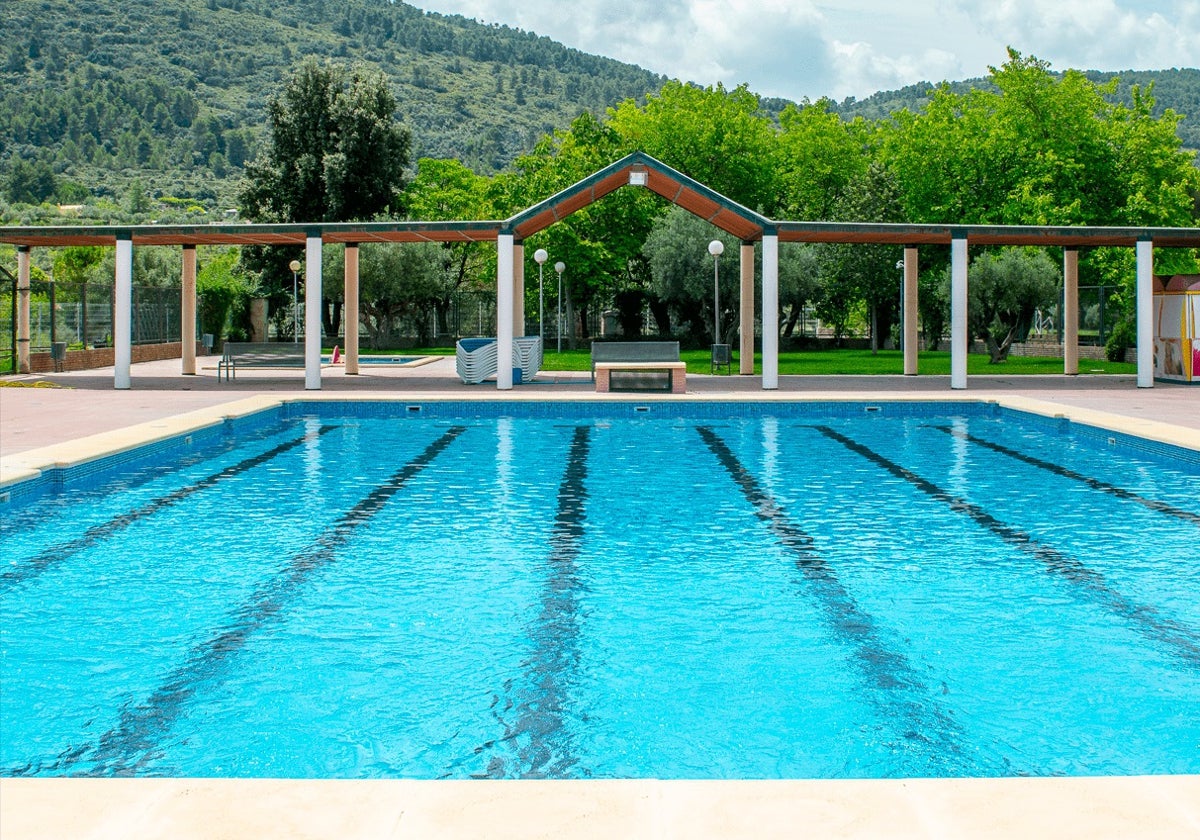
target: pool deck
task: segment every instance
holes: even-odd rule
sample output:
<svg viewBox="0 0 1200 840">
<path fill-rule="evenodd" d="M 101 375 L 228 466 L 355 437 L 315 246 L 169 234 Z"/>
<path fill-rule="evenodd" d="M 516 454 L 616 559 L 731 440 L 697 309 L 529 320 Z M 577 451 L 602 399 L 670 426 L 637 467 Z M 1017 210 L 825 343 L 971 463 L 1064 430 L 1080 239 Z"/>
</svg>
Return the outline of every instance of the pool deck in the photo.
<svg viewBox="0 0 1200 840">
<path fill-rule="evenodd" d="M 328 781 L 205 779 L 0 779 L 0 838 L 27 838 L 222 837 L 723 838 L 727 837 L 968 838 L 1200 838 L 1200 776 L 1066 778 L 728 781 Z M 965 391 L 951 391 L 948 377 L 781 377 L 778 391 L 763 392 L 758 377 L 689 375 L 687 395 L 596 395 L 586 373 L 547 373 L 509 392 L 498 392 L 492 384 L 465 386 L 455 377 L 452 358 L 413 368 L 370 368 L 351 378 L 339 367 L 324 368 L 321 391 L 305 391 L 303 371 L 245 371 L 232 383 L 220 382 L 202 357 L 198 376 L 181 376 L 179 360 L 134 364 L 130 391 L 114 391 L 112 369 L 2 379 L 4 383 L 59 387 L 0 387 L 0 485 L 46 467 L 83 461 L 292 399 L 510 400 L 982 400 L 1147 437 L 1200 451 L 1200 387 L 1161 383 L 1139 390 L 1132 376 L 976 376 Z"/>
</svg>

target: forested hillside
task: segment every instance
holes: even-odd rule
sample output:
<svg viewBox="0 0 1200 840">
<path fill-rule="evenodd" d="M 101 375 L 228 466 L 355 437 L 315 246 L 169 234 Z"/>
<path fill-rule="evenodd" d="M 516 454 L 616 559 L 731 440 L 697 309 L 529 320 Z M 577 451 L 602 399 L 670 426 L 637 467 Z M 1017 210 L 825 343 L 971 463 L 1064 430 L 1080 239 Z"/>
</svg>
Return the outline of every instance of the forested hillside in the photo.
<svg viewBox="0 0 1200 840">
<path fill-rule="evenodd" d="M 584 109 L 599 112 L 621 100 L 659 90 L 664 79 L 640 68 L 584 53 L 523 31 L 424 12 L 412 6 L 383 0 L 133 0 L 5 0 L 0 5 L 0 28 L 7 34 L 0 55 L 0 174 L 8 173 L 15 160 L 48 164 L 60 180 L 58 200 L 84 200 L 88 192 L 124 200 L 132 184 L 188 204 L 230 203 L 243 162 L 255 153 L 265 120 L 265 105 L 306 55 L 367 64 L 386 73 L 399 102 L 399 118 L 413 131 L 414 157 L 456 157 L 481 173 L 494 172 L 531 147 L 541 135 L 566 125 Z"/>
<path fill-rule="evenodd" d="M 601 116 L 610 105 L 661 91 L 665 79 L 640 68 L 580 52 L 529 32 L 431 13 L 390 0 L 78 0 L 2 0 L 0 26 L 6 37 L 0 45 L 0 199 L 11 206 L 85 203 L 96 217 L 212 219 L 233 206 L 244 164 L 258 153 L 264 133 L 266 107 L 306 56 L 383 71 L 398 101 L 398 117 L 412 132 L 412 163 L 422 157 L 458 159 L 481 175 L 499 171 L 586 110 Z M 1128 103 L 1130 84 L 1154 84 L 1157 114 L 1168 107 L 1185 116 L 1178 129 L 1185 146 L 1200 150 L 1200 69 L 1087 74 L 1095 81 L 1121 76 L 1114 98 Z M 922 109 L 932 85 L 924 83 L 835 105 L 842 117 L 882 118 L 900 109 Z M 775 120 L 789 103 L 780 99 L 763 99 L 761 111 Z M 37 221 L 42 216 L 23 210 L 4 214 L 7 221 Z M 952 83 L 955 91 L 990 85 L 983 79 Z"/>
<path fill-rule="evenodd" d="M 1145 71 L 1128 70 L 1116 72 L 1085 71 L 1084 76 L 1100 85 L 1115 77 L 1119 80 L 1115 91 L 1110 100 L 1128 105 L 1132 103 L 1132 88 L 1135 84 L 1144 90 L 1151 88 L 1156 102 L 1153 112 L 1156 117 L 1169 108 L 1183 116 L 1177 132 L 1186 148 L 1200 151 L 1200 68 L 1177 68 L 1167 70 Z M 902 109 L 917 111 L 927 105 L 929 92 L 935 87 L 932 83 L 922 82 L 891 91 L 882 91 L 860 100 L 852 97 L 835 104 L 835 110 L 849 120 L 857 115 L 870 120 L 882 118 Z M 949 83 L 949 89 L 956 93 L 962 93 L 973 88 L 992 89 L 991 81 L 984 78 Z"/>
</svg>

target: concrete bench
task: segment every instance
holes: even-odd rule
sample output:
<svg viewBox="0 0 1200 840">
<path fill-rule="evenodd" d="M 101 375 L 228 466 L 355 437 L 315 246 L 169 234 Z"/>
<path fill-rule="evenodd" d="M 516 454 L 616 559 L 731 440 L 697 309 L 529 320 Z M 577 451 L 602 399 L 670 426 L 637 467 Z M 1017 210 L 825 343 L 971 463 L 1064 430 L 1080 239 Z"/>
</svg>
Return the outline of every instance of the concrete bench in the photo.
<svg viewBox="0 0 1200 840">
<path fill-rule="evenodd" d="M 650 390 L 684 394 L 686 388 L 686 364 L 679 359 L 679 342 L 592 342 L 592 375 L 597 392 Z"/>
<path fill-rule="evenodd" d="M 306 366 L 304 345 L 297 343 L 254 343 L 226 342 L 217 368 L 219 382 L 223 371 L 226 379 L 236 378 L 237 368 L 302 368 Z"/>
</svg>

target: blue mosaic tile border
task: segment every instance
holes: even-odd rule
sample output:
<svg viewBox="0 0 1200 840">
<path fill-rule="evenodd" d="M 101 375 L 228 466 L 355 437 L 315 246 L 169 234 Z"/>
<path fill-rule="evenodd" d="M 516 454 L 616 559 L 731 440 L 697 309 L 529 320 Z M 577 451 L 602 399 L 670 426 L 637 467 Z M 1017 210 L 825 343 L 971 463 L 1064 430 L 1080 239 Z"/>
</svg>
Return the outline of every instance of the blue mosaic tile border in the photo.
<svg viewBox="0 0 1200 840">
<path fill-rule="evenodd" d="M 1092 443 L 1098 449 L 1116 446 L 1171 463 L 1200 466 L 1200 452 L 1104 429 L 1005 408 L 990 402 L 897 401 L 767 402 L 609 401 L 549 402 L 497 401 L 432 401 L 407 403 L 400 401 L 296 401 L 239 418 L 230 418 L 224 423 L 67 468 L 48 470 L 42 476 L 6 488 L 8 504 L 24 505 L 67 489 L 86 489 L 112 479 L 118 472 L 154 467 L 177 459 L 181 451 L 192 452 L 220 441 L 265 431 L 284 421 L 310 417 L 325 419 L 397 419 L 411 418 L 461 420 L 504 417 L 579 420 L 598 418 L 661 418 L 702 420 L 775 416 L 787 419 L 846 418 L 868 413 L 883 417 L 1012 417 L 1015 421 L 1053 433 L 1071 435 Z"/>
<path fill-rule="evenodd" d="M 1046 417 L 1013 409 L 1003 408 L 1000 417 L 1012 416 L 1022 424 L 1049 432 L 1071 436 L 1090 445 L 1099 452 L 1113 446 L 1131 450 L 1140 455 L 1162 460 L 1172 465 L 1187 464 L 1200 467 L 1200 452 L 1169 444 L 1081 423 L 1074 422 L 1064 417 Z"/>
<path fill-rule="evenodd" d="M 352 418 L 360 419 L 417 417 L 427 419 L 488 419 L 500 417 L 563 419 L 646 417 L 693 419 L 700 420 L 773 416 L 788 418 L 839 418 L 877 412 L 881 416 L 905 417 L 996 416 L 1000 406 L 993 403 L 976 402 L 956 403 L 916 401 L 778 402 L 700 402 L 674 401 L 534 402 L 496 401 L 363 402 L 318 401 L 289 403 L 284 407 L 285 417 Z"/>
</svg>

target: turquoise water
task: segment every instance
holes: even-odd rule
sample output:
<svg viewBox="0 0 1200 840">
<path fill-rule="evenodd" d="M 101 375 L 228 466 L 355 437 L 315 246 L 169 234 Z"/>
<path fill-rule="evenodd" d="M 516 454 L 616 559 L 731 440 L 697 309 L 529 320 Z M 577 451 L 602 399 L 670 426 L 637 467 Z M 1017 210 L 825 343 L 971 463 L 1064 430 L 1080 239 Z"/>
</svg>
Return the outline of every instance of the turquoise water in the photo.
<svg viewBox="0 0 1200 840">
<path fill-rule="evenodd" d="M 5 776 L 117 775 L 336 778 L 847 778 L 1200 773 L 1200 493 L 1200 464 L 1176 451 L 1147 452 L 1010 413 L 933 408 L 868 412 L 859 406 L 747 416 L 717 406 L 597 418 L 589 407 L 550 409 L 547 416 L 483 417 L 425 406 L 370 409 L 326 405 L 93 477 L 4 510 L 0 572 L 0 771 Z"/>
</svg>

